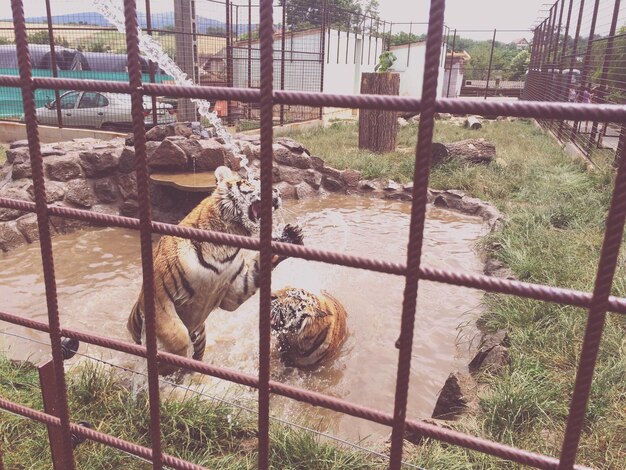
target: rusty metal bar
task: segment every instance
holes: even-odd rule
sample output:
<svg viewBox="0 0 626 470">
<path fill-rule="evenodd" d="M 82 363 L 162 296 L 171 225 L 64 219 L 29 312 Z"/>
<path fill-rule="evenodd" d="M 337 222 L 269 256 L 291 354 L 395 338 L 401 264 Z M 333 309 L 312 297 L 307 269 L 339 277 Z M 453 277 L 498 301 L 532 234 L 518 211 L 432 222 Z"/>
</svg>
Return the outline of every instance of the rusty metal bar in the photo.
<svg viewBox="0 0 626 470">
<path fill-rule="evenodd" d="M 391 437 L 390 470 L 398 470 L 401 466 L 410 371 L 412 345 L 417 303 L 419 273 L 420 269 L 426 211 L 428 185 L 434 123 L 435 106 L 437 89 L 439 59 L 442 45 L 445 0 L 432 0 L 430 9 L 423 78 L 422 94 L 424 106 L 420 117 L 416 150 L 409 239 L 407 250 L 407 269 L 404 292 L 400 334 L 397 344 L 399 349 L 397 377 L 396 381 L 393 428 Z"/>
<path fill-rule="evenodd" d="M 226 17 L 225 21 L 226 35 L 226 65 L 227 83 L 227 87 L 234 87 L 233 74 L 233 48 L 231 30 L 231 0 L 225 0 L 225 11 Z M 229 98 L 226 102 L 226 110 L 227 122 L 231 122 L 232 114 L 232 102 Z"/>
<path fill-rule="evenodd" d="M 454 63 L 454 53 L 456 42 L 456 37 L 457 31 L 456 29 L 454 30 L 451 56 L 449 74 L 447 87 L 446 96 L 448 99 L 449 97 L 449 93 L 451 84 L 452 76 L 452 71 Z"/>
<path fill-rule="evenodd" d="M 280 89 L 284 91 L 285 81 L 285 38 L 287 29 L 286 22 L 286 4 L 284 4 L 282 8 L 282 23 L 281 46 L 280 73 Z M 284 125 L 284 104 L 280 104 L 280 109 L 279 122 L 281 126 Z M 293 47 L 293 36 L 291 39 L 291 47 Z"/>
<path fill-rule="evenodd" d="M 269 469 L 269 413 L 270 391 L 270 323 L 272 260 L 272 210 L 273 120 L 273 15 L 272 0 L 260 0 L 260 48 L 261 60 L 260 109 L 261 117 L 260 140 L 261 147 L 260 152 L 261 207 L 260 240 L 259 329 L 259 359 L 258 446 L 258 469 Z"/>
<path fill-rule="evenodd" d="M 52 73 L 53 77 L 58 77 L 58 68 L 56 58 L 54 35 L 52 23 L 52 17 L 50 0 L 45 0 L 46 7 L 47 25 L 50 50 Z M 57 111 L 57 123 L 59 128 L 63 128 L 62 118 L 62 114 L 60 102 L 60 95 L 59 90 L 54 90 L 56 113 Z"/>
<path fill-rule="evenodd" d="M 559 47 L 559 42 L 561 39 L 561 34 L 563 15 L 564 12 L 565 0 L 561 0 L 559 15 L 558 25 L 556 31 L 557 38 L 555 44 L 553 57 L 552 61 L 555 65 L 557 62 L 558 53 Z"/>
<path fill-rule="evenodd" d="M 23 5 L 21 0 L 12 0 L 11 4 L 15 35 L 16 50 L 18 59 L 19 75 L 32 173 L 38 229 L 42 259 L 48 318 L 50 328 L 49 332 L 57 386 L 57 404 L 61 427 L 64 465 L 67 470 L 74 470 L 75 466 L 69 426 L 70 420 L 65 377 L 63 367 L 63 355 L 61 347 L 60 322 L 49 218 L 46 201 L 45 183 L 43 166 L 35 107 L 34 89 L 32 85 L 32 69 L 28 44 Z"/>
<path fill-rule="evenodd" d="M 491 47 L 489 63 L 488 70 L 487 79 L 486 83 L 484 99 L 486 100 L 488 95 L 489 83 L 490 78 L 491 74 L 491 69 L 492 65 L 493 55 L 495 43 L 496 33 L 496 29 L 494 29 L 493 34 L 492 44 Z"/>
<path fill-rule="evenodd" d="M 39 378 L 42 395 L 44 410 L 48 415 L 58 416 L 56 399 L 56 394 L 57 386 L 55 378 L 54 363 L 51 361 L 47 361 L 38 367 Z M 59 427 L 48 424 L 47 428 L 53 466 L 53 470 L 63 470 L 66 468 L 63 456 L 63 437 Z"/>
<path fill-rule="evenodd" d="M 567 18 L 563 41 L 563 45 L 560 58 L 559 70 L 561 75 L 561 81 L 563 89 L 561 91 L 561 95 L 565 97 L 569 100 L 568 96 L 571 85 L 571 79 L 568 75 L 566 80 L 562 76 L 564 68 L 564 61 L 567 50 L 568 38 L 572 15 L 573 7 L 573 0 L 569 0 L 569 2 Z M 561 118 L 557 132 L 557 138 L 559 141 L 563 141 L 563 128 L 565 124 L 564 120 Z"/>
<path fill-rule="evenodd" d="M 580 36 L 580 32 L 581 28 L 584 9 L 585 0 L 581 0 L 578 16 L 576 31 L 574 38 L 574 42 L 569 66 L 569 71 L 573 76 L 574 65 L 576 61 L 577 52 L 578 48 L 578 41 Z M 575 124 L 572 128 L 570 135 L 570 140 L 575 142 L 576 130 Z M 579 87 L 579 93 L 580 91 L 580 85 Z"/>
<path fill-rule="evenodd" d="M 150 429 L 153 469 L 161 470 L 163 466 L 160 421 L 160 403 L 158 383 L 158 371 L 155 308 L 154 278 L 149 187 L 147 164 L 145 131 L 143 115 L 142 78 L 141 74 L 138 29 L 135 0 L 124 0 L 124 8 L 128 62 L 129 83 L 131 87 L 131 105 L 136 163 L 136 174 L 138 194 L 144 303 L 144 323 L 146 331 L 146 340 L 148 375 L 148 390 L 150 410 Z"/>
<path fill-rule="evenodd" d="M 324 53 L 326 49 L 326 30 L 328 27 L 328 37 L 330 40 L 330 28 L 326 25 L 328 25 L 328 0 L 324 0 L 323 4 L 322 21 L 320 33 L 320 54 L 319 58 L 320 64 L 320 85 L 319 90 L 321 94 L 324 90 L 324 82 L 325 66 Z M 323 119 L 323 114 L 324 110 L 321 106 L 319 109 L 319 120 Z"/>
</svg>

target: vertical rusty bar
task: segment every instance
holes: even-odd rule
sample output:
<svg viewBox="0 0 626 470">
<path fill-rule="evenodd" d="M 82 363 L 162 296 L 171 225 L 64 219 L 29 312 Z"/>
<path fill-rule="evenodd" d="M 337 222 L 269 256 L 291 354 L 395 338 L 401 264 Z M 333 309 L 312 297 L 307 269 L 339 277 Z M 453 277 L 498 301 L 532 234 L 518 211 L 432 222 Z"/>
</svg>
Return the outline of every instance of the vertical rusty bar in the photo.
<svg viewBox="0 0 626 470">
<path fill-rule="evenodd" d="M 376 64 L 378 60 L 378 52 L 379 28 L 380 22 L 377 18 L 376 21 L 376 30 L 375 45 L 374 60 Z M 383 30 L 383 34 L 384 36 L 384 32 Z"/>
<path fill-rule="evenodd" d="M 624 229 L 626 214 L 626 159 L 621 159 L 619 165 L 607 220 L 605 234 L 599 261 L 593 294 L 583 341 L 579 363 L 562 447 L 560 455 L 560 470 L 570 469 L 574 465 L 582 430 L 601 339 L 606 317 L 606 313 Z M 626 134 L 622 132 L 618 146 L 623 149 L 626 144 Z"/>
<path fill-rule="evenodd" d="M 238 41 L 239 39 L 239 5 L 234 5 L 235 9 L 235 41 Z"/>
<path fill-rule="evenodd" d="M 272 173 L 273 153 L 272 149 L 273 137 L 272 117 L 273 108 L 273 19 L 272 0 L 260 0 L 260 38 L 261 68 L 260 100 L 261 126 L 260 132 L 261 142 L 260 158 L 261 196 L 260 261 L 260 270 L 259 331 L 259 391 L 258 440 L 259 444 L 258 455 L 258 469 L 265 469 L 269 468 L 269 411 L 270 391 L 269 387 L 270 369 L 270 326 L 271 282 L 272 272 L 271 268 L 272 252 L 271 244 L 272 222 Z"/>
<path fill-rule="evenodd" d="M 280 89 L 284 91 L 285 79 L 285 47 L 286 25 L 286 8 L 285 3 L 282 8 L 282 23 L 281 46 L 281 51 L 280 74 Z M 284 125 L 284 104 L 280 103 L 280 126 Z M 293 47 L 293 36 L 291 39 L 291 47 Z"/>
<path fill-rule="evenodd" d="M 416 158 L 414 174 L 413 197 L 407 254 L 407 269 L 405 283 L 400 334 L 397 344 L 399 348 L 398 367 L 395 394 L 393 428 L 391 437 L 390 470 L 399 470 L 401 465 L 403 440 L 410 372 L 411 356 L 417 301 L 419 273 L 420 268 L 427 197 L 427 192 L 434 126 L 434 119 L 440 55 L 442 44 L 445 0 L 431 0 L 424 67 L 422 95 L 422 109 L 416 148 Z"/>
<path fill-rule="evenodd" d="M 364 42 L 365 36 L 365 29 L 366 17 L 367 16 L 363 15 L 361 26 L 361 47 L 360 64 L 363 65 L 364 61 L 364 52 L 365 46 Z"/>
<path fill-rule="evenodd" d="M 368 65 L 370 64 L 371 56 L 371 45 L 373 30 L 374 18 L 370 16 L 370 29 L 368 37 Z"/>
<path fill-rule="evenodd" d="M 491 69 L 492 65 L 493 55 L 495 43 L 496 33 L 496 29 L 494 29 L 491 48 L 490 55 L 488 70 L 487 79 L 485 89 L 484 99 L 486 100 L 488 95 L 489 83 L 490 78 L 491 74 Z"/>
<path fill-rule="evenodd" d="M 452 75 L 452 71 L 454 63 L 453 64 L 454 58 L 454 54 L 456 39 L 457 31 L 455 28 L 453 35 L 453 39 L 451 57 L 449 75 L 446 94 L 446 97 L 449 97 L 449 93 L 451 84 Z"/>
<path fill-rule="evenodd" d="M 252 49 L 252 25 L 251 21 L 252 9 L 252 1 L 248 0 L 248 39 L 247 43 L 248 63 L 248 73 L 247 71 L 248 77 L 247 84 L 248 88 L 252 88 L 252 53 L 251 55 Z M 249 105 L 247 109 L 250 109 Z M 250 118 L 250 115 L 247 117 Z"/>
<path fill-rule="evenodd" d="M 327 45 L 326 58 L 327 64 L 330 64 L 330 54 L 331 34 L 331 25 L 330 21 L 328 21 L 330 18 L 329 13 L 328 6 L 326 6 L 327 22 L 327 35 L 328 33 L 327 41 Z"/>
<path fill-rule="evenodd" d="M 544 87 L 544 96 L 547 101 L 553 101 L 552 92 L 552 85 L 554 78 L 554 66 L 550 59 L 552 51 L 554 35 L 554 25 L 556 21 L 556 9 L 557 3 L 555 3 L 550 10 L 548 25 L 548 35 L 545 53 L 547 63 L 549 68 L 546 72 L 547 80 L 544 80 L 543 89 Z"/>
<path fill-rule="evenodd" d="M 36 116 L 34 90 L 32 79 L 32 73 L 28 43 L 22 0 L 12 0 L 11 4 L 15 35 L 15 40 L 26 128 L 32 173 L 39 236 L 45 287 L 50 339 L 53 361 L 56 366 L 54 370 L 56 378 L 58 415 L 60 419 L 63 442 L 63 457 L 67 470 L 74 470 L 75 466 L 71 441 L 69 409 L 68 405 L 66 383 L 63 366 L 63 355 L 61 343 L 60 321 L 56 285 L 55 272 L 45 188 L 43 165 Z"/>
<path fill-rule="evenodd" d="M 138 30 L 138 25 L 135 0 L 124 0 L 124 11 L 125 19 L 129 82 L 133 90 L 131 94 L 131 105 L 136 163 L 136 172 L 139 208 L 141 257 L 142 263 L 144 301 L 144 321 L 146 332 L 146 340 L 148 376 L 148 389 L 150 413 L 150 428 L 153 470 L 161 470 L 163 465 L 160 425 L 160 411 L 155 310 L 154 303 L 155 296 L 154 289 L 155 281 L 153 263 L 151 223 L 151 218 L 147 164 L 145 129 L 143 117 L 142 90 Z"/>
<path fill-rule="evenodd" d="M 352 24 L 352 14 L 350 14 L 348 22 L 348 27 L 346 33 L 346 42 L 345 59 L 345 63 L 348 64 L 349 52 L 350 28 L 351 30 Z"/>
<path fill-rule="evenodd" d="M 226 36 L 226 61 L 227 87 L 234 87 L 233 78 L 233 53 L 231 31 L 231 5 L 230 0 L 225 0 L 225 12 L 226 16 L 225 20 L 226 24 L 225 26 L 226 30 L 225 32 Z M 232 100 L 226 100 L 226 110 L 227 122 L 231 123 Z"/>
<path fill-rule="evenodd" d="M 580 37 L 580 31 L 582 23 L 582 20 L 584 9 L 585 0 L 581 0 L 580 4 L 574 41 L 572 52 L 569 65 L 569 73 L 574 76 L 573 72 L 577 54 L 578 48 L 578 41 Z M 569 138 L 571 141 L 575 141 L 576 133 L 576 125 L 574 124 L 571 131 Z M 578 86 L 580 92 L 580 83 Z"/>
<path fill-rule="evenodd" d="M 58 412 L 56 400 L 56 391 L 57 389 L 55 377 L 54 365 L 52 361 L 48 361 L 38 367 L 38 372 L 44 410 L 47 414 L 58 416 Z M 59 427 L 48 423 L 47 428 L 53 466 L 53 470 L 65 470 L 65 466 L 63 456 L 63 437 Z"/>
<path fill-rule="evenodd" d="M 51 9 L 50 0 L 46 0 L 46 8 L 48 35 L 50 49 L 52 72 L 54 78 L 58 78 L 58 70 L 56 58 L 54 36 L 53 30 Z M 59 90 L 55 89 L 54 92 L 58 127 L 63 128 L 62 119 L 62 114 L 60 102 L 60 95 Z"/>
<path fill-rule="evenodd" d="M 564 64 L 566 57 L 569 33 L 573 9 L 573 0 L 569 0 L 568 12 L 567 17 L 566 26 L 564 34 L 563 45 L 561 53 L 559 68 L 561 75 L 560 80 L 562 88 L 561 95 L 567 99 L 568 99 L 569 89 L 571 85 L 571 79 L 569 75 L 563 76 Z M 559 141 L 563 141 L 563 129 L 566 121 L 562 119 L 559 122 L 559 127 L 557 133 L 557 138 Z"/>
<path fill-rule="evenodd" d="M 328 21 L 328 0 L 324 0 L 323 4 L 322 23 L 320 33 L 320 53 L 319 57 L 320 65 L 320 84 L 319 91 L 322 92 L 324 91 L 324 81 L 325 65 L 324 54 L 326 47 L 325 43 L 326 37 L 327 19 Z M 319 112 L 319 119 L 323 119 L 323 107 L 320 107 Z"/>
<path fill-rule="evenodd" d="M 341 33 L 339 27 L 337 30 L 337 48 L 336 59 L 336 63 L 339 64 L 340 45 L 340 35 Z"/>
<path fill-rule="evenodd" d="M 408 68 L 410 61 L 411 44 L 412 40 L 411 38 L 412 32 L 412 22 L 410 22 L 409 27 L 409 31 L 408 38 L 409 40 L 407 52 L 407 60 L 406 65 Z M 445 66 L 445 61 L 444 63 L 444 68 Z"/>
<path fill-rule="evenodd" d="M 357 61 L 357 49 L 358 41 L 359 23 L 359 19 L 357 14 L 357 17 L 354 28 L 354 43 L 353 60 L 353 64 L 356 65 Z"/>
<path fill-rule="evenodd" d="M 552 61 L 555 65 L 557 62 L 559 46 L 559 42 L 561 39 L 561 33 L 563 16 L 565 3 L 565 0 L 561 0 L 559 17 L 557 29 L 556 28 L 557 39 L 555 43 L 554 51 L 554 55 Z"/>
<path fill-rule="evenodd" d="M 391 47 L 391 40 L 392 36 L 393 22 L 390 22 L 390 26 L 387 38 L 387 41 L 386 50 L 389 51 Z"/>
<path fill-rule="evenodd" d="M 151 0 L 145 0 L 146 14 L 146 31 L 148 35 L 152 36 L 151 15 Z M 155 127 L 158 123 L 157 110 L 157 100 L 156 96 L 152 96 L 151 100 L 152 104 L 152 118 L 153 124 Z M 151 83 L 155 83 L 155 63 L 149 59 L 149 74 Z"/>
</svg>

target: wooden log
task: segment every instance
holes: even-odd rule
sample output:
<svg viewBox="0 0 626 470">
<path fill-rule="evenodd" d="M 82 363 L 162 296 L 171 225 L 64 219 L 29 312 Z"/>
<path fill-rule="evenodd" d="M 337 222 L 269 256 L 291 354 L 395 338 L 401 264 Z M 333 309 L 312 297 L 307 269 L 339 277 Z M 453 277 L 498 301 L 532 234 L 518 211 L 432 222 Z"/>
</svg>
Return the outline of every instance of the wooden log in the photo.
<svg viewBox="0 0 626 470">
<path fill-rule="evenodd" d="M 466 127 L 473 130 L 477 130 L 481 128 L 482 124 L 480 120 L 475 116 L 468 116 L 467 120 L 466 121 Z"/>
<path fill-rule="evenodd" d="M 495 145 L 482 138 L 478 139 L 469 139 L 451 143 L 433 143 L 431 161 L 433 165 L 435 165 L 452 158 L 458 158 L 473 163 L 489 163 L 495 157 L 496 153 Z"/>
<path fill-rule="evenodd" d="M 368 150 L 379 153 L 385 152 L 394 151 L 396 146 L 397 128 L 397 112 L 393 111 L 373 110 L 368 110 L 364 109 L 360 111 L 359 120 L 359 148 Z M 361 94 L 399 95 L 400 76 L 396 73 L 363 73 L 361 81 Z"/>
</svg>

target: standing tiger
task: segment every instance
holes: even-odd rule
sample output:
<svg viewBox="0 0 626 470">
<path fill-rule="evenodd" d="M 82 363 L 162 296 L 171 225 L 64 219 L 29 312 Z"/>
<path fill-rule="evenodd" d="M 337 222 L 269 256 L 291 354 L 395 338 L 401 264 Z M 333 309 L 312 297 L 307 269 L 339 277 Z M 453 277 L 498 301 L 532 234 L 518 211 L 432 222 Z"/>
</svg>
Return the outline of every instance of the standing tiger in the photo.
<svg viewBox="0 0 626 470">
<path fill-rule="evenodd" d="M 234 247 L 164 235 L 159 241 L 154 251 L 155 303 L 156 334 L 159 348 L 174 354 L 201 360 L 206 346 L 205 321 L 210 313 L 218 307 L 232 312 L 257 291 L 259 283 L 260 253 Z M 261 200 L 259 180 L 241 178 L 226 167 L 219 167 L 215 172 L 217 185 L 213 193 L 192 210 L 178 225 L 245 236 L 258 235 Z M 143 287 L 129 316 L 127 327 L 134 341 L 138 344 L 142 342 L 144 307 Z M 286 225 L 279 241 L 297 244 L 304 243 L 300 227 Z M 163 376 L 177 371 L 175 367 L 160 364 L 159 371 Z M 272 204 L 274 209 L 280 208 L 281 201 L 278 191 L 274 189 Z M 285 258 L 274 255 L 272 262 L 274 267 Z"/>
<path fill-rule="evenodd" d="M 304 367 L 315 365 L 323 360 L 330 359 L 338 353 L 347 333 L 347 313 L 339 301 L 324 290 L 319 296 L 299 288 L 286 287 L 272 293 L 271 308 L 271 322 L 272 328 L 277 334 L 281 358 L 287 365 Z"/>
</svg>

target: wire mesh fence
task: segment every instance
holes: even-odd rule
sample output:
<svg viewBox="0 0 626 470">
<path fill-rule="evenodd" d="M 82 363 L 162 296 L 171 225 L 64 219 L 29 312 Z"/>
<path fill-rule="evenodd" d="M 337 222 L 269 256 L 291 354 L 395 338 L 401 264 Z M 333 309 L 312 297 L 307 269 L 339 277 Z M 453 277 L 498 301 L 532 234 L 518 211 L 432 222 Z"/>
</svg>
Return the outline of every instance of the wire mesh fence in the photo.
<svg viewBox="0 0 626 470">
<path fill-rule="evenodd" d="M 36 213 L 45 278 L 48 323 L 29 320 L 7 312 L 0 312 L 0 320 L 49 333 L 53 360 L 58 406 L 56 417 L 0 398 L 0 408 L 60 429 L 63 468 L 74 469 L 71 433 L 117 448 L 154 462 L 152 467 L 197 468 L 201 467 L 163 453 L 159 405 L 158 364 L 167 364 L 216 377 L 258 389 L 258 468 L 269 467 L 269 405 L 270 393 L 357 416 L 392 428 L 389 468 L 397 469 L 401 467 L 405 431 L 417 432 L 426 437 L 534 467 L 567 469 L 574 467 L 606 312 L 626 313 L 626 300 L 610 296 L 626 215 L 626 162 L 620 159 L 594 291 L 578 292 L 548 286 L 422 267 L 421 256 L 435 112 L 529 117 L 545 120 L 609 123 L 626 123 L 626 108 L 605 102 L 554 103 L 470 101 L 437 98 L 438 71 L 442 58 L 444 0 L 432 0 L 426 42 L 422 98 L 337 94 L 280 90 L 275 85 L 274 23 L 271 0 L 259 4 L 259 90 L 234 87 L 180 86 L 143 82 L 135 1 L 125 1 L 128 81 L 36 77 L 33 72 L 22 0 L 12 0 L 19 75 L 0 74 L 0 86 L 20 88 L 27 130 L 35 196 L 34 203 L 5 198 L 0 199 L 1 207 Z M 419 281 L 426 280 L 590 309 L 560 458 L 557 459 L 407 418 L 407 393 Z M 271 230 L 273 117 L 277 106 L 326 106 L 420 112 L 407 258 L 405 263 L 394 263 L 272 241 Z M 398 343 L 397 381 L 393 414 L 270 380 L 270 301 L 272 253 L 404 276 L 404 299 Z M 258 104 L 261 129 L 261 230 L 259 239 L 154 222 L 151 217 L 146 156 L 145 123 L 145 97 L 165 96 L 176 99 L 197 98 Z M 155 233 L 260 251 L 259 376 L 240 373 L 184 357 L 156 350 L 152 240 Z M 35 90 L 71 90 L 84 94 L 76 97 L 75 108 L 87 92 L 98 103 L 110 93 L 130 95 L 139 201 L 139 219 L 101 214 L 84 210 L 56 207 L 47 203 L 37 122 Z M 52 215 L 101 223 L 140 231 L 145 305 L 146 347 L 86 332 L 61 328 L 49 220 Z M 150 418 L 151 449 L 74 424 L 69 413 L 61 341 L 63 336 L 132 354 L 147 359 Z M 541 92 L 529 78 L 527 91 L 537 97 Z M 622 131 L 619 148 L 623 150 L 626 137 Z M 532 50 L 542 48 L 536 40 Z"/>
<path fill-rule="evenodd" d="M 594 1 L 560 0 L 551 5 L 548 17 L 535 28 L 532 49 L 532 55 L 523 99 L 535 101 L 624 104 L 626 99 L 626 12 L 621 1 Z M 571 142 L 589 158 L 598 149 L 616 150 L 623 127 L 616 124 L 603 124 L 588 120 L 574 119 L 555 121 L 541 121 L 561 142 Z"/>
</svg>

